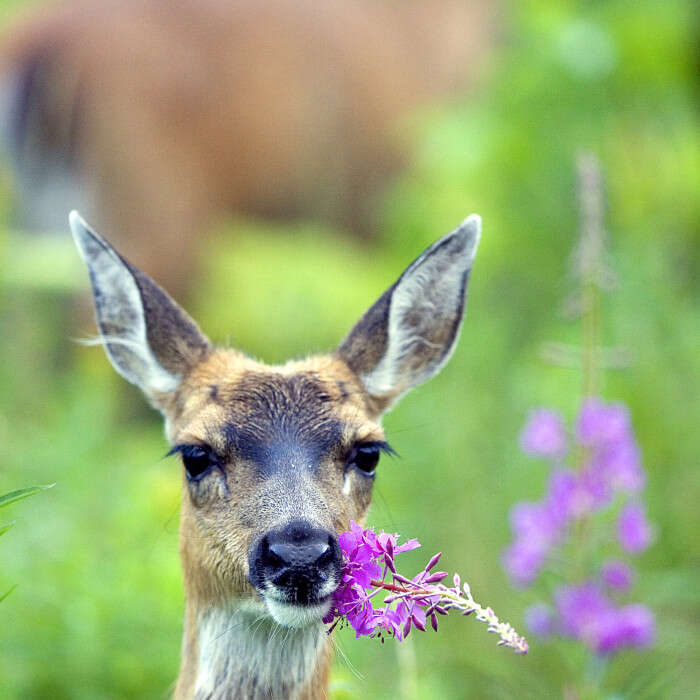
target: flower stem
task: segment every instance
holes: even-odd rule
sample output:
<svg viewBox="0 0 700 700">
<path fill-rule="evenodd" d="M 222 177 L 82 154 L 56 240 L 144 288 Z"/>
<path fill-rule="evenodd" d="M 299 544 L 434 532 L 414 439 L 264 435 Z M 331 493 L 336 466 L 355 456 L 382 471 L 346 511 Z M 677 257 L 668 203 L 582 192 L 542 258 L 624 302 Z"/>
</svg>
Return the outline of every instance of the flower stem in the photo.
<svg viewBox="0 0 700 700">
<path fill-rule="evenodd" d="M 439 606 L 446 610 L 453 609 L 459 610 L 465 615 L 475 613 L 476 619 L 488 624 L 488 631 L 499 634 L 501 639 L 498 644 L 510 647 L 517 653 L 526 654 L 529 648 L 526 639 L 517 634 L 511 625 L 505 622 L 501 622 L 490 607 L 484 608 L 472 598 L 469 586 L 465 583 L 461 592 L 458 587 L 448 588 L 442 584 L 430 585 L 411 584 L 401 585 L 393 584 L 375 578 L 370 582 L 374 587 L 396 593 L 403 597 L 415 599 L 423 599 L 429 597 L 439 597 L 439 602 L 432 605 Z"/>
<path fill-rule="evenodd" d="M 600 391 L 600 291 L 605 275 L 603 256 L 605 236 L 603 217 L 603 186 L 600 165 L 596 157 L 590 153 L 579 154 L 577 165 L 580 212 L 580 230 L 577 265 L 581 283 L 582 342 L 583 348 L 582 389 L 584 397 L 596 396 Z"/>
</svg>

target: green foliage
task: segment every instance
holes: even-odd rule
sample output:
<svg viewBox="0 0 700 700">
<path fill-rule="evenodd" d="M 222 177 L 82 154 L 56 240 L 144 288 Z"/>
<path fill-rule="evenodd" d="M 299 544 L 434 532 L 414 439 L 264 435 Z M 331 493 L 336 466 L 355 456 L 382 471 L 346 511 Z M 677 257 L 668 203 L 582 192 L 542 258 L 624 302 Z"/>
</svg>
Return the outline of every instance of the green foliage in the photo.
<svg viewBox="0 0 700 700">
<path fill-rule="evenodd" d="M 386 433 L 402 458 L 381 462 L 369 524 L 420 538 L 428 552 L 442 550 L 444 567 L 462 572 L 475 593 L 517 627 L 533 594 L 511 590 L 496 555 L 509 542 L 508 509 L 514 501 L 538 497 L 545 467 L 519 456 L 516 433 L 532 405 L 561 405 L 571 418 L 579 399 L 579 374 L 538 360 L 542 341 L 576 342 L 576 329 L 556 312 L 571 287 L 565 272 L 577 225 L 573 157 L 582 148 L 597 152 L 606 174 L 616 293 L 603 300 L 604 342 L 629 348 L 634 360 L 626 370 L 608 373 L 605 395 L 629 403 L 649 474 L 649 517 L 659 526 L 659 542 L 641 557 L 637 595 L 657 612 L 660 636 L 653 652 L 621 654 L 608 669 L 603 694 L 608 697 L 693 697 L 698 688 L 700 585 L 692 560 L 698 548 L 700 485 L 697 475 L 700 358 L 698 354 L 700 134 L 695 102 L 695 2 L 527 0 L 504 9 L 503 45 L 496 49 L 479 90 L 415 120 L 416 162 L 384 198 L 382 237 L 369 244 L 314 227 L 233 221 L 207 242 L 202 254 L 207 266 L 190 309 L 211 337 L 272 361 L 330 348 L 421 249 L 473 211 L 483 215 L 484 234 L 472 279 L 461 345 L 442 374 L 406 398 L 385 420 Z M 61 482 L 60 492 L 18 511 L 19 527 L 3 543 L 0 591 L 19 581 L 15 594 L 3 604 L 0 631 L 0 676 L 5 698 L 151 698 L 166 695 L 178 669 L 184 603 L 176 548 L 180 473 L 176 459 L 161 460 L 166 448 L 157 416 L 147 413 L 138 394 L 111 371 L 100 349 L 73 346 L 67 339 L 92 333 L 65 290 L 76 278 L 69 268 L 55 279 L 42 264 L 35 280 L 6 270 L 10 260 L 30 271 L 31 256 L 12 252 L 20 242 L 0 227 L 0 431 L 2 484 Z M 449 619 L 437 634 L 418 635 L 411 646 L 383 645 L 341 634 L 331 697 L 475 698 L 560 698 L 581 659 L 574 645 L 533 643 L 530 655 L 522 659 L 484 643 L 482 631 Z"/>
<path fill-rule="evenodd" d="M 14 591 L 17 586 L 18 585 L 14 585 L 8 590 L 0 596 L 0 603 L 4 600 Z"/>
<path fill-rule="evenodd" d="M 50 485 L 29 487 L 17 490 L 1 495 L 0 496 L 0 508 L 6 507 L 15 502 L 23 499 L 42 491 L 53 487 L 55 484 Z"/>
<path fill-rule="evenodd" d="M 13 491 L 0 496 L 0 509 L 8 506 L 18 501 L 33 495 L 39 492 L 53 487 L 55 484 L 50 485 L 29 487 Z M 4 525 L 0 525 L 0 537 L 11 529 L 16 523 L 12 522 Z M 16 587 L 16 584 L 4 593 L 0 595 L 0 602 L 7 598 Z"/>
</svg>

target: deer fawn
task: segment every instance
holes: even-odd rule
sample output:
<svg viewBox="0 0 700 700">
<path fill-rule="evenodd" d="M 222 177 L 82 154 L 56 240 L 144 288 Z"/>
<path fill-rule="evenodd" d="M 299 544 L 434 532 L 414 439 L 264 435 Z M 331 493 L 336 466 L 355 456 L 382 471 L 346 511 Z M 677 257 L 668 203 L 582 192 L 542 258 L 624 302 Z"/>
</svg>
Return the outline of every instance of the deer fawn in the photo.
<svg viewBox="0 0 700 700">
<path fill-rule="evenodd" d="M 493 4 L 484 0 L 265 0 L 70 0 L 33 8 L 4 31 L 0 40 L 0 137 L 12 158 L 19 208 L 25 226 L 61 230 L 65 224 L 65 201 L 77 201 L 90 219 L 114 232 L 115 240 L 173 292 L 184 294 L 192 278 L 200 236 L 229 214 L 322 220 L 355 233 L 373 233 L 376 200 L 407 157 L 408 148 L 396 131 L 397 121 L 422 104 L 457 93 L 474 79 L 478 61 L 493 42 Z"/>
<path fill-rule="evenodd" d="M 175 694 L 177 698 L 326 698 L 332 644 L 321 620 L 341 579 L 342 559 L 337 537 L 353 519 L 362 523 L 370 503 L 375 471 L 381 451 L 389 451 L 380 418 L 405 392 L 436 374 L 448 360 L 456 344 L 462 323 L 467 285 L 480 235 L 480 217 L 473 215 L 426 250 L 373 305 L 332 353 L 269 367 L 233 349 L 216 349 L 183 309 L 148 276 L 129 264 L 74 211 L 69 218 L 73 236 L 90 273 L 99 330 L 106 354 L 119 374 L 139 388 L 164 417 L 166 437 L 184 464 L 180 538 L 186 605 L 181 668 Z"/>
</svg>

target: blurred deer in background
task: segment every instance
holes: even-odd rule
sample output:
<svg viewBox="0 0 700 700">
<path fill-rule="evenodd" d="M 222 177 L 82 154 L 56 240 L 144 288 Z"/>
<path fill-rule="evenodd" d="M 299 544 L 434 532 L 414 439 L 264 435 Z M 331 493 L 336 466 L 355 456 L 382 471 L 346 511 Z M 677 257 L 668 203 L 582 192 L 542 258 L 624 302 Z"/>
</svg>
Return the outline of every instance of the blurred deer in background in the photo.
<svg viewBox="0 0 700 700">
<path fill-rule="evenodd" d="M 326 697 L 332 642 L 322 622 L 343 574 L 338 535 L 349 528 L 351 519 L 362 523 L 368 508 L 380 451 L 389 451 L 380 418 L 404 393 L 436 374 L 447 362 L 457 342 L 463 319 L 467 286 L 480 235 L 480 218 L 472 216 L 425 251 L 362 317 L 333 353 L 269 367 L 234 350 L 214 348 L 190 317 L 149 277 L 127 262 L 74 212 L 71 216 L 72 235 L 88 267 L 93 288 L 97 320 L 105 351 L 118 373 L 140 388 L 165 418 L 166 437 L 184 465 L 180 541 L 186 599 L 182 663 L 175 696 L 179 698 L 313 699 Z"/>
<path fill-rule="evenodd" d="M 491 4 L 482 0 L 266 0 L 75 0 L 31 11 L 7 30 L 0 51 L 3 86 L 0 97 L 4 139 L 13 163 L 21 217 L 28 227 L 62 229 L 68 207 L 78 205 L 173 290 L 183 294 L 192 280 L 197 238 L 226 214 L 319 219 L 361 235 L 371 232 L 377 198 L 406 158 L 408 148 L 397 136 L 397 120 L 433 98 L 455 94 L 473 79 L 477 60 L 491 41 Z"/>
</svg>

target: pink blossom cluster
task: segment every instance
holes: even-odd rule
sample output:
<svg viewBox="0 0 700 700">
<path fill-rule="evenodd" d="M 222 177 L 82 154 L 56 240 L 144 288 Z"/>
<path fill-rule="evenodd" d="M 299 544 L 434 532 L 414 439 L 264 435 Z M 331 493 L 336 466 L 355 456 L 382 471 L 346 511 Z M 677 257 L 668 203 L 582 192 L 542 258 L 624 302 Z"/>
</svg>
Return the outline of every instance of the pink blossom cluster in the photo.
<svg viewBox="0 0 700 700">
<path fill-rule="evenodd" d="M 556 557 L 560 557 L 574 530 L 581 532 L 581 524 L 599 516 L 605 528 L 612 514 L 615 518 L 614 538 L 626 554 L 635 555 L 644 551 L 653 541 L 653 528 L 648 522 L 640 495 L 646 480 L 641 464 L 640 452 L 626 407 L 618 403 L 606 403 L 596 397 L 583 401 L 571 438 L 560 415 L 548 409 L 538 409 L 531 414 L 520 436 L 520 448 L 529 455 L 547 459 L 552 466 L 546 494 L 540 502 L 520 502 L 511 509 L 510 518 L 514 539 L 503 555 L 503 564 L 515 586 L 524 587 L 532 585 L 542 570 Z M 629 589 L 634 578 L 634 570 L 627 562 L 612 558 L 598 566 L 586 580 L 560 586 L 555 592 L 553 609 L 542 604 L 532 607 L 527 613 L 527 624 L 533 632 L 544 635 L 556 632 L 579 639 L 600 654 L 610 654 L 624 647 L 651 645 L 654 635 L 654 619 L 652 613 L 642 605 L 619 606 L 612 598 Z M 566 468 L 566 458 L 575 464 L 575 469 Z"/>
<path fill-rule="evenodd" d="M 450 610 L 457 610 L 463 615 L 475 614 L 476 619 L 486 623 L 489 631 L 500 635 L 499 645 L 511 647 L 518 653 L 528 653 L 527 641 L 517 634 L 509 624 L 501 622 L 491 608 L 484 608 L 473 600 L 468 584 L 460 585 L 459 575 L 454 576 L 454 587 L 447 587 L 441 583 L 448 576 L 447 572 L 431 572 L 440 559 L 441 553 L 432 556 L 425 568 L 410 579 L 398 573 L 395 563 L 395 555 L 419 547 L 420 543 L 415 538 L 399 545 L 398 536 L 383 532 L 378 534 L 351 521 L 351 530 L 340 535 L 339 542 L 344 561 L 344 572 L 342 581 L 334 596 L 333 604 L 323 621 L 332 625 L 329 632 L 339 623 L 346 620 L 355 631 L 357 638 L 364 636 L 379 637 L 383 642 L 386 635 L 395 637 L 399 641 L 405 639 L 413 627 L 425 632 L 428 621 L 434 630 L 438 630 L 438 615 L 447 615 Z M 388 593 L 381 606 L 375 605 L 377 593 Z"/>
</svg>

